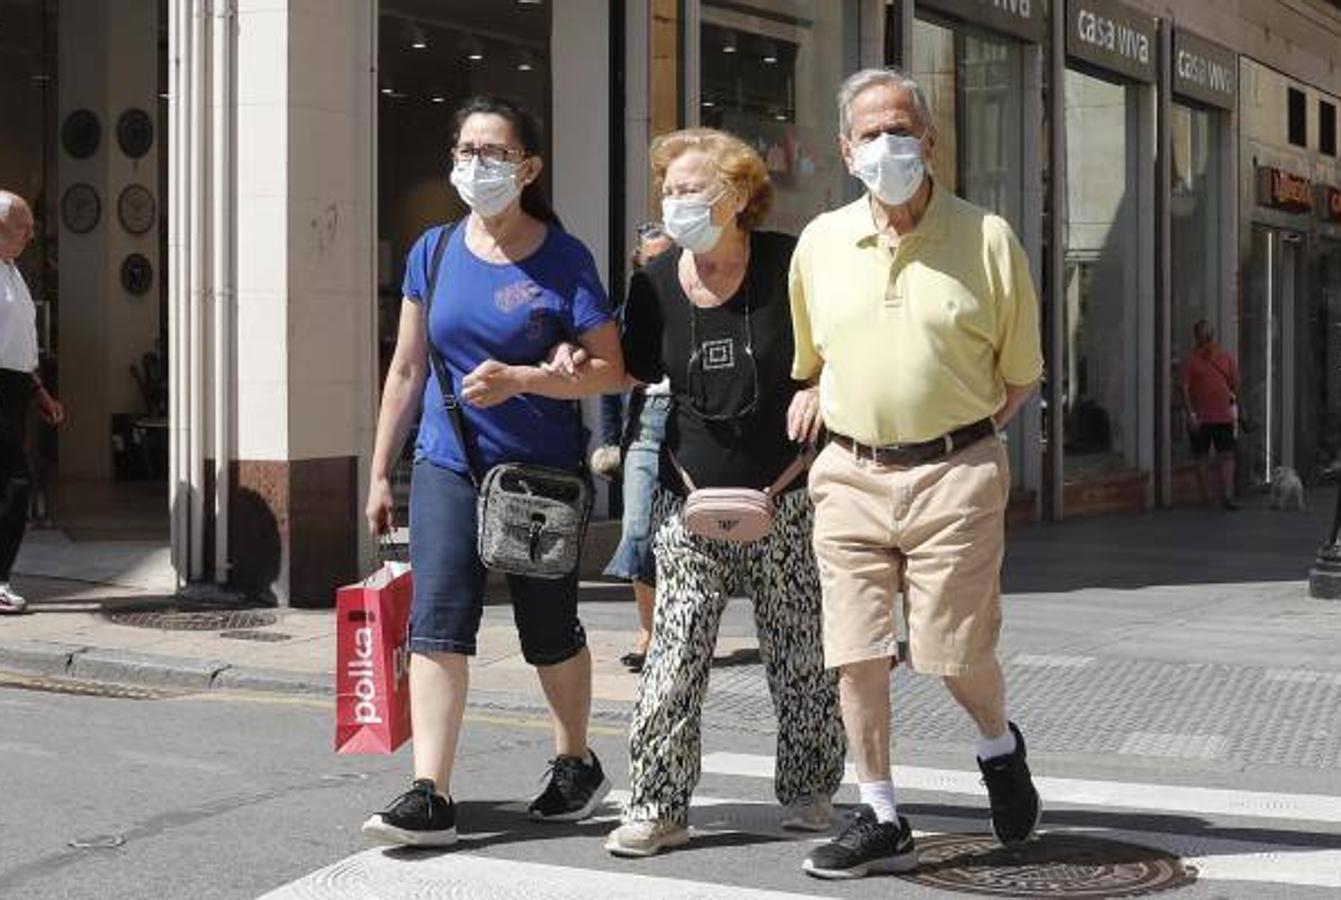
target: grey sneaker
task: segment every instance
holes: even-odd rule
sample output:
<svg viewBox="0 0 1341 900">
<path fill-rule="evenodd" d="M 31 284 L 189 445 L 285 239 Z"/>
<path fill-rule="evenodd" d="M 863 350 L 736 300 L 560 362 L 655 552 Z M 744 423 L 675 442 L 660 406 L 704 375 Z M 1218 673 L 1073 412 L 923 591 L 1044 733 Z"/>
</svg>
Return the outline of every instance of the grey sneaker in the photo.
<svg viewBox="0 0 1341 900">
<path fill-rule="evenodd" d="M 827 831 L 830 827 L 834 811 L 831 801 L 824 797 L 810 795 L 801 797 L 789 804 L 780 827 L 789 830 L 815 832 Z"/>
<path fill-rule="evenodd" d="M 604 845 L 606 850 L 615 856 L 637 858 L 655 855 L 666 849 L 686 845 L 690 838 L 688 827 L 666 820 L 641 820 L 625 823 L 610 833 Z"/>
</svg>

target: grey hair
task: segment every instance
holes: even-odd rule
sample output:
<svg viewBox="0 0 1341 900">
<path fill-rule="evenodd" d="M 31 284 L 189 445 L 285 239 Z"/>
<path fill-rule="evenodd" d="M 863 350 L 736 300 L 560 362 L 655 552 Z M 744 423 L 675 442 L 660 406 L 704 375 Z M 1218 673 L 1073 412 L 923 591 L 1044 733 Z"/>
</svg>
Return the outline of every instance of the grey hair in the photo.
<svg viewBox="0 0 1341 900">
<path fill-rule="evenodd" d="M 836 97 L 839 115 L 839 134 L 848 138 L 851 126 L 851 105 L 855 98 L 866 89 L 878 85 L 886 85 L 907 91 L 912 98 L 920 123 L 927 129 L 934 127 L 930 107 L 923 90 L 917 82 L 899 69 L 891 67 L 862 69 L 847 77 L 842 84 Z"/>
<path fill-rule="evenodd" d="M 16 205 L 17 196 L 7 191 L 0 190 L 0 224 L 7 223 L 10 215 Z"/>
</svg>

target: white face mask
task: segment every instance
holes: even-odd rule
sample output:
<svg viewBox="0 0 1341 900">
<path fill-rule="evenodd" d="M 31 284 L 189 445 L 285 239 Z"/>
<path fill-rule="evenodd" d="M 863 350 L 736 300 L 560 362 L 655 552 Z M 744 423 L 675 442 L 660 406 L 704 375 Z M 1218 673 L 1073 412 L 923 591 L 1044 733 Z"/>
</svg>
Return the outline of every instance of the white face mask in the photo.
<svg viewBox="0 0 1341 900">
<path fill-rule="evenodd" d="M 724 225 L 715 225 L 711 222 L 712 206 L 722 197 L 720 193 L 711 200 L 695 197 L 666 197 L 662 199 L 662 223 L 665 234 L 682 247 L 697 255 L 711 251 L 718 244 L 724 229 Z"/>
<path fill-rule="evenodd" d="M 461 198 L 473 211 L 486 218 L 496 216 L 508 207 L 520 194 L 522 189 L 517 180 L 518 164 L 514 162 L 492 162 L 475 157 L 464 163 L 454 163 L 449 178 Z"/>
<path fill-rule="evenodd" d="M 853 164 L 854 173 L 879 200 L 888 205 L 902 205 L 912 198 L 921 186 L 925 175 L 921 139 L 917 137 L 883 134 L 854 149 Z"/>
</svg>

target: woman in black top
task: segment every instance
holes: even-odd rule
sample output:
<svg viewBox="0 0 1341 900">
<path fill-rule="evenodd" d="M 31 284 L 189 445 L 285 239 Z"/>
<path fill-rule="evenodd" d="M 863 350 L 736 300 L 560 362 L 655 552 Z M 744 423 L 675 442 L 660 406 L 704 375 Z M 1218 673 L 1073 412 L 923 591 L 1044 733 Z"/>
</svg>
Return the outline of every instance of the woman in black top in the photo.
<svg viewBox="0 0 1341 900">
<path fill-rule="evenodd" d="M 771 204 L 772 188 L 761 157 L 739 139 L 712 129 L 691 129 L 663 136 L 652 145 L 653 172 L 662 187 L 664 228 L 680 247 L 659 257 L 632 278 L 625 314 L 624 350 L 627 372 L 645 385 L 668 376 L 673 399 L 652 515 L 657 585 L 655 621 L 630 737 L 631 795 L 621 826 L 608 837 L 606 849 L 620 856 L 646 856 L 686 842 L 688 804 L 700 773 L 700 717 L 721 616 L 728 597 L 747 595 L 753 599 L 761 653 L 779 721 L 775 792 L 787 810 L 783 827 L 825 831 L 832 813 L 831 797 L 841 782 L 845 748 L 833 673 L 824 669 L 821 642 L 820 585 L 811 543 L 812 510 L 802 476 L 778 492 L 772 533 L 750 544 L 691 535 L 680 515 L 687 489 L 684 473 L 695 487 L 766 488 L 796 459 L 803 448 L 788 438 L 787 413 L 799 385 L 790 378 L 793 349 L 787 282 L 793 237 L 755 230 Z"/>
</svg>

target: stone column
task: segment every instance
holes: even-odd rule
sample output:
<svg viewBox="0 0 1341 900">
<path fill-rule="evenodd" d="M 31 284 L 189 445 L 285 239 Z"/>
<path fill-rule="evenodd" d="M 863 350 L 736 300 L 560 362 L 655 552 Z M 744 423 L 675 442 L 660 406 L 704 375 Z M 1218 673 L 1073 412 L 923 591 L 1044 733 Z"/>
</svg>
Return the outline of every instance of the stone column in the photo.
<svg viewBox="0 0 1341 900">
<path fill-rule="evenodd" d="M 235 208 L 237 289 L 231 389 L 233 456 L 230 462 L 228 584 L 273 596 L 280 604 L 329 606 L 335 588 L 359 575 L 362 496 L 372 439 L 375 380 L 375 311 L 373 226 L 375 10 L 370 0 L 313 3 L 296 0 L 239 0 L 236 26 L 237 76 Z"/>
</svg>

